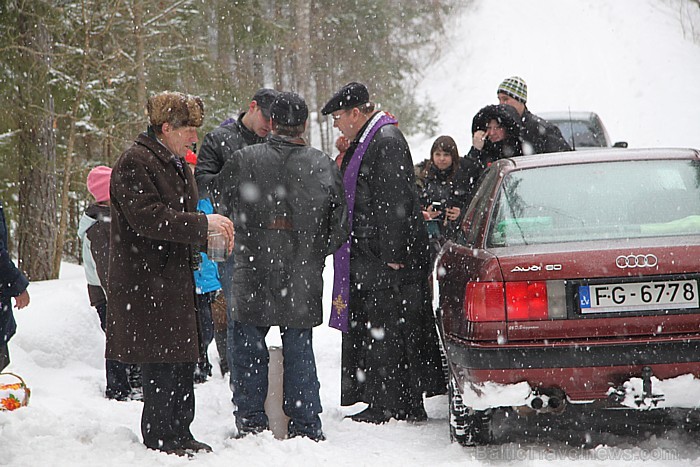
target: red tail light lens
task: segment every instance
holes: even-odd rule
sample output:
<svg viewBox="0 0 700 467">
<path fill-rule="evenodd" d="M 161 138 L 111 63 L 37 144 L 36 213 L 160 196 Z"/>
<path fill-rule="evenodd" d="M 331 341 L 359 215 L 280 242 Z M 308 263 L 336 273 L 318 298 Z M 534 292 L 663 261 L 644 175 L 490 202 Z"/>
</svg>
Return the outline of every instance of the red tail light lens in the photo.
<svg viewBox="0 0 700 467">
<path fill-rule="evenodd" d="M 505 321 L 505 311 L 504 290 L 502 282 L 469 282 L 466 287 L 464 305 L 466 316 L 469 321 Z"/>
<path fill-rule="evenodd" d="M 509 321 L 528 320 L 541 320 L 548 319 L 548 309 L 547 286 L 545 281 L 524 281 L 522 282 L 507 282 L 505 288 L 507 316 Z"/>
<path fill-rule="evenodd" d="M 549 307 L 547 291 L 547 285 L 545 281 L 524 281 L 520 282 L 471 282 L 467 284 L 465 294 L 464 307 L 467 319 L 474 322 L 499 321 L 506 321 L 506 315 L 509 321 L 536 320 L 545 320 L 549 318 Z"/>
</svg>

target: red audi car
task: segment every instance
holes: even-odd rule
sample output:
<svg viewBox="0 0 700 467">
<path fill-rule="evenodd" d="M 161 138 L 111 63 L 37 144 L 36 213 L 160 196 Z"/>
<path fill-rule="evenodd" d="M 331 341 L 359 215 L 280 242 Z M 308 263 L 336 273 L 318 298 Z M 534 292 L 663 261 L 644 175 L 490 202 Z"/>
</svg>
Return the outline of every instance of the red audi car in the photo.
<svg viewBox="0 0 700 467">
<path fill-rule="evenodd" d="M 486 171 L 465 216 L 458 241 L 445 243 L 436 265 L 439 299 L 439 325 L 450 372 L 450 426 L 452 439 L 465 445 L 484 444 L 492 440 L 491 415 L 501 407 L 515 408 L 520 413 L 563 412 L 570 404 L 641 409 L 673 406 L 674 402 L 663 391 L 663 382 L 687 373 L 700 378 L 700 151 L 690 149 L 619 149 L 528 156 L 497 161 Z"/>
</svg>

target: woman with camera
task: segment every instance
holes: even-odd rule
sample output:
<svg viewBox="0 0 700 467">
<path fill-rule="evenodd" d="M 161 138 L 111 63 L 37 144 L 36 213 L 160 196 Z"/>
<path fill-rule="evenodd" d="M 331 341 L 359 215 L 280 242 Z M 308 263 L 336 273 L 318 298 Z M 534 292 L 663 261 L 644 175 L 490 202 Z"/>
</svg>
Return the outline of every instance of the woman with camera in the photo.
<svg viewBox="0 0 700 467">
<path fill-rule="evenodd" d="M 445 240 L 454 238 L 466 207 L 467 187 L 464 183 L 464 177 L 459 176 L 460 166 L 460 156 L 455 142 L 452 137 L 444 135 L 437 138 L 432 145 L 430 158 L 415 166 L 416 180 L 420 193 L 420 198 L 424 219 L 426 220 L 430 241 L 434 249 L 433 256 L 435 256 Z"/>
</svg>

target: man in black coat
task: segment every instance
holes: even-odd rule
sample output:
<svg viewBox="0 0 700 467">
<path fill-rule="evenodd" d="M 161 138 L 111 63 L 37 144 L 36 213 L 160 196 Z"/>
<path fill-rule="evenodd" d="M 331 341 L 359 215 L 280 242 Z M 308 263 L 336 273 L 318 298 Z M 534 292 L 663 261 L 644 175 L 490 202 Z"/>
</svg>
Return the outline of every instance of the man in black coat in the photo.
<svg viewBox="0 0 700 467">
<path fill-rule="evenodd" d="M 421 420 L 427 419 L 423 403 L 423 394 L 434 395 L 445 391 L 432 309 L 428 302 L 428 277 L 430 273 L 430 258 L 427 233 L 420 207 L 410 151 L 403 135 L 392 116 L 375 110 L 364 84 L 352 82 L 340 89 L 321 110 L 324 115 L 332 114 L 334 124 L 351 142 L 341 164 L 352 231 L 349 243 L 336 253 L 332 316 L 346 316 L 336 327 L 347 332 L 343 334 L 341 405 L 367 402 L 368 409 L 352 416 L 353 421 L 383 423 L 391 418 Z M 343 248 L 347 248 L 348 254 L 344 257 Z"/>
<path fill-rule="evenodd" d="M 212 181 L 235 152 L 247 146 L 263 143 L 271 128 L 270 113 L 270 106 L 279 92 L 268 88 L 261 88 L 256 92 L 248 106 L 247 111 L 241 113 L 236 120 L 230 123 L 226 123 L 214 129 L 205 136 L 197 156 L 197 163 L 194 174 L 198 186 L 200 198 L 212 197 L 213 200 L 215 194 L 211 186 Z M 233 300 L 233 290 L 232 281 L 235 257 L 231 255 L 226 261 L 220 262 L 218 266 L 221 285 L 226 303 L 227 320 L 226 341 L 226 355 L 220 356 L 229 362 L 231 358 L 230 352 L 231 346 L 230 337 L 232 330 L 231 304 Z M 230 215 L 226 206 L 216 206 L 215 211 L 224 215 Z"/>
<path fill-rule="evenodd" d="M 197 156 L 197 165 L 195 169 L 195 176 L 200 192 L 208 190 L 211 181 L 222 169 L 226 161 L 230 159 L 234 152 L 249 145 L 262 143 L 270 130 L 270 107 L 278 93 L 274 89 L 262 88 L 255 93 L 246 112 L 242 112 L 235 121 L 216 128 L 205 136 Z"/>
<path fill-rule="evenodd" d="M 280 93 L 271 106 L 272 132 L 265 143 L 246 147 L 234 153 L 213 182 L 216 203 L 231 215 L 237 230 L 230 327 L 230 368 L 237 429 L 240 436 L 269 429 L 269 422 L 263 408 L 268 388 L 268 353 L 265 337 L 271 326 L 279 326 L 283 343 L 284 369 L 284 412 L 289 417 L 288 436 L 306 436 L 317 441 L 324 439 L 320 420 L 321 406 L 312 341 L 312 328 L 322 323 L 323 270 L 326 256 L 333 253 L 348 237 L 347 212 L 341 177 L 336 164 L 327 154 L 306 145 L 303 138 L 309 111 L 303 98 L 293 93 Z"/>
<path fill-rule="evenodd" d="M 510 105 L 517 111 L 521 118 L 521 137 L 523 144 L 523 154 L 535 154 L 569 151 L 572 149 L 562 135 L 558 127 L 531 113 L 527 108 L 527 85 L 522 78 L 516 76 L 505 79 L 498 88 L 497 95 L 500 104 Z"/>
<path fill-rule="evenodd" d="M 0 372 L 11 363 L 7 344 L 16 331 L 16 324 L 13 313 L 11 299 L 14 298 L 17 309 L 22 309 L 29 304 L 30 298 L 27 289 L 29 282 L 26 277 L 15 265 L 10 256 L 8 248 L 8 233 L 2 203 L 0 203 Z"/>
</svg>

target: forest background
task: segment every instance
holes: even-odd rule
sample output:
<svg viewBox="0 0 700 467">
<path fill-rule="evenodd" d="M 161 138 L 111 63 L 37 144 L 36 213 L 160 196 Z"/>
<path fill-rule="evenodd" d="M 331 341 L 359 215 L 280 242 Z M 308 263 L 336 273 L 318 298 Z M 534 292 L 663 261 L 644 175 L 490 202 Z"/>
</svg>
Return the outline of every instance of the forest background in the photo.
<svg viewBox="0 0 700 467">
<path fill-rule="evenodd" d="M 75 234 L 80 214 L 90 200 L 85 185 L 85 176 L 94 165 L 112 165 L 139 132 L 146 130 L 145 103 L 149 94 L 170 89 L 199 95 L 204 99 L 206 116 L 200 137 L 224 120 L 245 109 L 256 89 L 263 86 L 298 92 L 308 100 L 314 126 L 312 145 L 333 153 L 332 121 L 316 112 L 338 87 L 353 79 L 370 83 L 376 100 L 399 117 L 405 131 L 430 131 L 435 122 L 431 105 L 414 101 L 412 80 L 429 64 L 439 45 L 444 22 L 460 3 L 452 0 L 175 0 L 84 0 L 74 1 L 0 0 L 0 169 L 0 195 L 9 221 L 20 268 L 33 280 L 57 279 L 61 260 L 79 260 L 80 250 Z"/>
<path fill-rule="evenodd" d="M 86 175 L 95 165 L 112 165 L 137 134 L 146 129 L 145 103 L 149 94 L 170 89 L 199 95 L 204 99 L 206 117 L 199 138 L 223 121 L 245 109 L 256 89 L 262 86 L 295 91 L 306 97 L 311 112 L 310 144 L 334 154 L 332 120 L 316 112 L 335 90 L 352 79 L 368 83 L 374 100 L 398 117 L 404 134 L 435 135 L 437 120 L 434 104 L 416 96 L 417 83 L 430 76 L 431 66 L 439 59 L 451 19 L 478 7 L 479 0 L 52 0 L 0 0 L 0 195 L 11 232 L 10 249 L 31 281 L 58 278 L 61 260 L 80 262 L 80 248 L 76 235 L 79 216 L 91 200 L 85 186 Z M 700 0 L 658 0 L 677 3 L 682 31 L 700 40 L 700 22 L 684 20 L 699 17 Z M 498 18 L 494 18 L 494 35 L 499 27 Z"/>
</svg>

